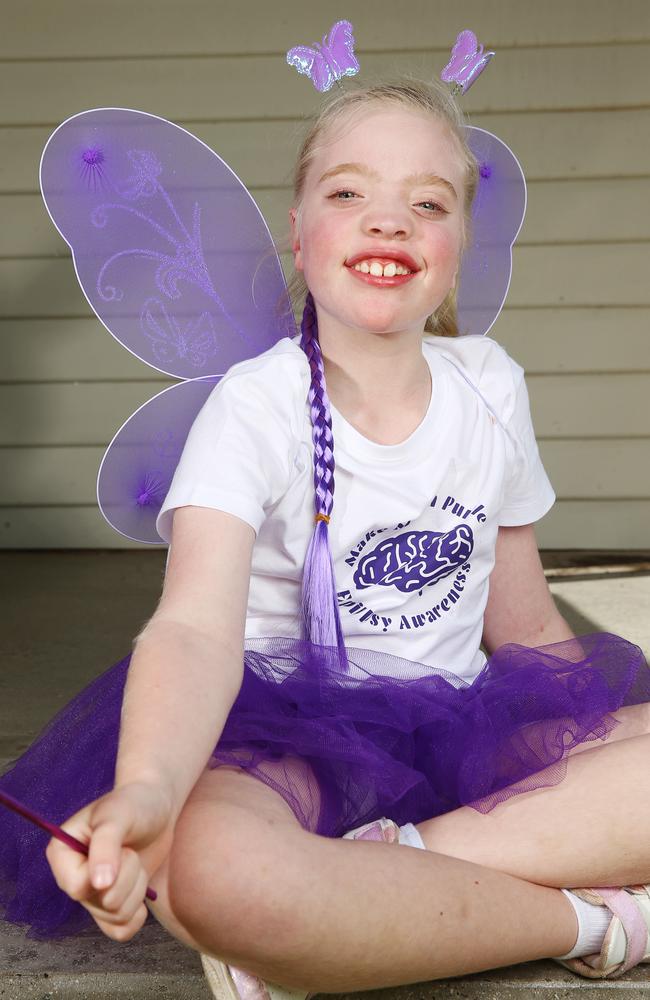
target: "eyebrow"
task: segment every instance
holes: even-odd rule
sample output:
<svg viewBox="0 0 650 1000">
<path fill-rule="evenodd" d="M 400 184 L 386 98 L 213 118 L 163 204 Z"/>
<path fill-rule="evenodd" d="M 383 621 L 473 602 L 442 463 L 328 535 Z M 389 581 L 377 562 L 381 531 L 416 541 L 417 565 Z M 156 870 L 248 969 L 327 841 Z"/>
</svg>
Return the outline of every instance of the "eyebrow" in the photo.
<svg viewBox="0 0 650 1000">
<path fill-rule="evenodd" d="M 318 185 L 342 173 L 355 173 L 375 179 L 379 179 L 379 174 L 373 169 L 359 163 L 352 162 L 339 164 L 326 171 L 319 179 Z M 405 177 L 403 183 L 410 185 L 436 185 L 444 187 L 457 201 L 457 191 L 448 180 L 433 173 L 426 173 L 413 174 Z"/>
</svg>

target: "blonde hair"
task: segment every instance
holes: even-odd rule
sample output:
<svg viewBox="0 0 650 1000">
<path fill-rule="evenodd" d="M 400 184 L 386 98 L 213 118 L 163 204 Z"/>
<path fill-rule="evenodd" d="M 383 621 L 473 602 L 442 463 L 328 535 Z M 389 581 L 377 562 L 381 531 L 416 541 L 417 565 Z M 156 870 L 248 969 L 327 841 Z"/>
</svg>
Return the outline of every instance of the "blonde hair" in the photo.
<svg viewBox="0 0 650 1000">
<path fill-rule="evenodd" d="M 431 115 L 437 120 L 445 123 L 456 140 L 465 170 L 464 184 L 465 200 L 463 208 L 464 224 L 463 246 L 467 245 L 471 229 L 471 208 L 478 182 L 478 164 L 467 142 L 464 115 L 452 97 L 449 89 L 436 81 L 426 82 L 411 77 L 403 77 L 394 81 L 356 86 L 337 94 L 308 121 L 308 128 L 299 150 L 293 177 L 294 200 L 293 207 L 300 213 L 307 172 L 320 146 L 319 141 L 343 125 L 353 111 L 364 111 L 369 105 L 392 105 Z M 457 316 L 457 289 L 455 285 L 437 309 L 426 321 L 424 332 L 450 337 L 459 335 Z M 288 292 L 295 310 L 300 315 L 308 290 L 302 272 L 294 272 L 288 284 Z M 282 241 L 282 250 L 290 250 L 291 236 Z"/>
</svg>

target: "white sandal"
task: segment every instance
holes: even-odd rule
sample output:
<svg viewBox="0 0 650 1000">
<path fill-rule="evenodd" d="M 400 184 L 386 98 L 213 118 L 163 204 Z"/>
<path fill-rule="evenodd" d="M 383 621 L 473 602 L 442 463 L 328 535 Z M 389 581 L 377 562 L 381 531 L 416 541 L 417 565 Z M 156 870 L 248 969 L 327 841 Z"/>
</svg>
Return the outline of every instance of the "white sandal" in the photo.
<svg viewBox="0 0 650 1000">
<path fill-rule="evenodd" d="M 608 907 L 613 914 L 599 954 L 569 959 L 554 958 L 553 960 L 585 978 L 596 979 L 604 978 L 617 979 L 638 963 L 650 963 L 650 885 L 634 885 L 625 888 L 601 887 L 586 889 L 570 889 L 572 893 L 590 903 Z"/>
<path fill-rule="evenodd" d="M 206 978 L 214 997 L 220 1000 L 307 1000 L 313 994 L 298 990 L 294 990 L 261 979 L 254 975 L 223 962 L 201 952 L 201 960 Z"/>
<path fill-rule="evenodd" d="M 205 953 L 199 953 L 207 981 L 216 1000 L 308 1000 L 315 994 L 282 986 L 262 979 L 243 970 L 227 964 Z M 391 819 L 382 818 L 362 826 L 345 834 L 342 839 L 359 839 L 399 843 L 399 828 Z"/>
</svg>

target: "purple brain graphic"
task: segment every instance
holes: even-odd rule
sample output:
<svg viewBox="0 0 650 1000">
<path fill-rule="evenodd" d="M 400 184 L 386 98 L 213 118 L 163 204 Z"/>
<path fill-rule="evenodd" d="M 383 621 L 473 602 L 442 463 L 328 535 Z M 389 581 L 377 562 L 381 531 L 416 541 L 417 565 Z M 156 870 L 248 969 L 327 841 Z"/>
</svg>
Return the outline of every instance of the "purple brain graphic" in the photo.
<svg viewBox="0 0 650 1000">
<path fill-rule="evenodd" d="M 426 531 L 407 531 L 395 537 L 382 541 L 360 560 L 354 574 L 354 583 L 359 590 L 374 586 L 394 586 L 403 593 L 417 592 L 454 572 L 472 554 L 474 543 L 472 531 L 468 524 L 460 524 L 445 533 Z"/>
</svg>

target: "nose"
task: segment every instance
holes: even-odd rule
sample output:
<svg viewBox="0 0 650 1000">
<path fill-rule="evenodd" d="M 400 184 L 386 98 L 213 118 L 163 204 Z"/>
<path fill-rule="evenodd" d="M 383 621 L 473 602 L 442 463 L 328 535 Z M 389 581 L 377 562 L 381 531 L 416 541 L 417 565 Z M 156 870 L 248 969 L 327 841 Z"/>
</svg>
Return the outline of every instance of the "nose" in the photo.
<svg viewBox="0 0 650 1000">
<path fill-rule="evenodd" d="M 412 221 L 407 210 L 388 199 L 381 204 L 377 201 L 368 207 L 362 221 L 364 231 L 368 236 L 403 239 L 408 238 L 412 232 Z"/>
</svg>

